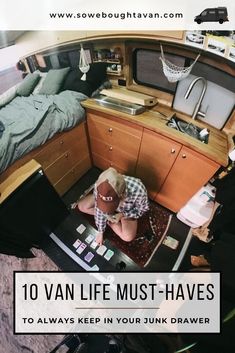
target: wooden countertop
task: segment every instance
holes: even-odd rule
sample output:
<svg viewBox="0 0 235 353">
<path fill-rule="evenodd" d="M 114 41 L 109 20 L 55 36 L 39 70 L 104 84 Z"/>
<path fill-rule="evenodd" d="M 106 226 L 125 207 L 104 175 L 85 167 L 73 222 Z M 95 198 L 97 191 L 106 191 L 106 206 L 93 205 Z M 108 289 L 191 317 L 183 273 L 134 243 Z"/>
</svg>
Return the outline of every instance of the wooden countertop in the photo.
<svg viewBox="0 0 235 353">
<path fill-rule="evenodd" d="M 222 166 L 226 167 L 228 164 L 228 136 L 222 131 L 218 130 L 215 128 L 198 120 L 193 121 L 190 117 L 182 113 L 176 111 L 168 107 L 159 105 L 159 104 L 152 108 L 148 107 L 144 113 L 134 116 L 115 110 L 103 107 L 96 103 L 95 99 L 88 99 L 82 102 L 83 107 L 89 110 L 106 114 L 109 116 L 117 117 L 125 121 L 131 122 L 135 124 L 156 132 L 162 135 L 172 139 L 184 145 L 216 162 Z M 179 117 L 188 122 L 191 122 L 201 128 L 207 128 L 210 132 L 208 144 L 204 144 L 196 139 L 167 126 L 166 123 L 172 116 L 176 112 Z"/>
</svg>

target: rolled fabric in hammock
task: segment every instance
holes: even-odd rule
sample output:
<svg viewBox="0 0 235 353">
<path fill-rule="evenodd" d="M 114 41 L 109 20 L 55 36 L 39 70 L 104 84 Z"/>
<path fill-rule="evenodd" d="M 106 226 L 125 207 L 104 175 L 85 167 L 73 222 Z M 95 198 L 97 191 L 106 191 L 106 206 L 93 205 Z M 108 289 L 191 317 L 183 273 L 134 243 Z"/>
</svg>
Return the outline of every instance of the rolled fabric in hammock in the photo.
<svg viewBox="0 0 235 353">
<path fill-rule="evenodd" d="M 161 47 L 160 45 L 161 51 L 161 55 L 160 59 L 162 63 L 164 75 L 165 75 L 169 82 L 176 82 L 186 78 L 189 74 L 200 56 L 200 54 L 198 54 L 198 55 L 193 63 L 188 67 L 181 67 L 174 64 L 165 58 L 162 45 Z"/>
</svg>

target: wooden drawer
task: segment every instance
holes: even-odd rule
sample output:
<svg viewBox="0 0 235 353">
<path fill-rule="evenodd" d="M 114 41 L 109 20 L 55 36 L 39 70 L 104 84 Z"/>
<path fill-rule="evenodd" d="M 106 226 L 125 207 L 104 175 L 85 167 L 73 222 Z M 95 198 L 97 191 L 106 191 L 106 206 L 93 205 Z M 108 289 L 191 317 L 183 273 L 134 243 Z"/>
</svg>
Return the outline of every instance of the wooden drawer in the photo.
<svg viewBox="0 0 235 353">
<path fill-rule="evenodd" d="M 22 158 L 18 160 L 5 171 L 0 177 L 5 180 L 7 176 L 32 159 L 35 159 L 43 168 L 46 175 L 53 185 L 57 184 L 56 188 L 60 195 L 64 194 L 79 178 L 83 174 L 91 167 L 91 161 L 88 146 L 87 135 L 85 127 L 85 121 L 69 131 L 63 132 L 57 135 L 46 143 L 30 152 Z"/>
<path fill-rule="evenodd" d="M 79 178 L 85 174 L 91 167 L 91 163 L 89 155 L 86 156 L 81 160 L 69 170 L 68 171 L 54 186 L 59 195 L 63 195 L 66 192 L 77 182 Z"/>
<path fill-rule="evenodd" d="M 113 161 L 117 159 L 125 158 L 129 159 L 129 158 L 137 160 L 138 152 L 137 153 L 133 153 L 128 149 L 123 149 L 122 145 L 121 143 L 117 144 L 108 144 L 103 140 L 92 138 L 92 140 L 90 141 L 92 152 L 99 154 L 104 158 L 108 159 Z"/>
<path fill-rule="evenodd" d="M 38 153 L 34 157 L 42 166 L 45 169 L 50 165 L 57 159 L 67 152 L 76 142 L 82 140 L 86 136 L 85 123 L 83 122 L 68 132 L 68 134 L 65 133 L 61 136 L 59 135 L 50 140 L 46 149 L 44 149 Z"/>
<path fill-rule="evenodd" d="M 120 123 L 111 119 L 105 118 L 94 114 L 88 113 L 88 124 L 89 134 L 91 143 L 93 139 L 104 141 L 111 147 L 115 146 L 119 146 L 119 148 L 128 151 L 132 155 L 138 155 L 141 140 L 142 136 L 142 127 L 133 127 L 132 124 L 126 123 Z"/>
<path fill-rule="evenodd" d="M 85 136 L 81 140 L 77 140 L 71 147 L 70 149 L 66 151 L 62 154 L 50 165 L 46 168 L 44 169 L 46 174 L 48 178 L 52 184 L 56 184 L 66 173 L 69 170 L 75 165 L 79 162 L 80 156 L 89 156 L 87 141 Z"/>
<path fill-rule="evenodd" d="M 92 154 L 94 153 L 100 155 L 104 158 L 111 161 L 112 156 L 112 152 L 113 148 L 111 145 L 106 143 L 105 140 L 95 139 L 97 138 L 92 138 L 90 141 L 91 151 L 92 149 Z"/>
<path fill-rule="evenodd" d="M 91 142 L 92 149 L 92 153 L 93 157 L 95 156 L 99 156 L 103 159 L 107 161 L 108 165 L 109 166 L 107 167 L 116 165 L 117 166 L 126 172 L 126 171 L 130 171 L 133 175 L 135 172 L 137 160 L 137 155 L 133 154 L 132 156 L 128 151 L 123 150 L 116 146 L 111 146 L 100 140 L 96 139 L 92 139 Z M 94 163 L 97 167 L 101 167 L 95 163 L 95 158 L 93 158 Z"/>
<path fill-rule="evenodd" d="M 133 169 L 134 169 L 133 165 L 130 165 L 130 163 L 126 162 L 126 166 L 124 161 L 121 165 L 125 167 L 123 168 L 121 167 L 115 163 L 111 162 L 99 155 L 94 153 L 93 156 L 93 161 L 94 165 L 103 170 L 108 169 L 106 168 L 112 167 L 116 169 L 119 172 L 123 174 L 134 175 Z"/>
</svg>

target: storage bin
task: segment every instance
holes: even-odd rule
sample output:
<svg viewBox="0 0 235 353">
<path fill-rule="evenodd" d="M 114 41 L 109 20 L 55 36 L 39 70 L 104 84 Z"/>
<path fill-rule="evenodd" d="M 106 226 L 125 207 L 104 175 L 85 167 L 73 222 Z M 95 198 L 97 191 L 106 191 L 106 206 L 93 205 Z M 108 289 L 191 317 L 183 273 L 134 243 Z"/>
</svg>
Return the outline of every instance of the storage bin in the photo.
<svg viewBox="0 0 235 353">
<path fill-rule="evenodd" d="M 209 183 L 203 187 L 189 200 L 185 206 L 181 208 L 179 212 L 177 213 L 177 217 L 179 220 L 193 228 L 196 228 L 201 226 L 209 220 L 213 210 L 215 197 L 216 188 Z"/>
</svg>

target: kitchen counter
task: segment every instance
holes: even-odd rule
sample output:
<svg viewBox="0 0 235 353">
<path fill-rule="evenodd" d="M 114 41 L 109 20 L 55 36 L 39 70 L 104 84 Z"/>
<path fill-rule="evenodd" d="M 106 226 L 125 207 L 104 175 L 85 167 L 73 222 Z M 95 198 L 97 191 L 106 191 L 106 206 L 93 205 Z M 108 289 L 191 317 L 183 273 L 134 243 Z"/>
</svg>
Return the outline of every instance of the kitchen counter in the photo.
<svg viewBox="0 0 235 353">
<path fill-rule="evenodd" d="M 94 99 L 88 99 L 82 102 L 83 107 L 89 110 L 93 110 L 97 113 L 99 112 L 130 122 L 158 133 L 174 140 L 209 158 L 222 166 L 226 167 L 228 163 L 228 138 L 225 133 L 209 125 L 197 120 L 193 120 L 188 116 L 182 113 L 176 111 L 166 106 L 162 106 L 159 104 L 152 108 L 148 107 L 144 113 L 134 116 L 98 105 Z M 210 132 L 208 144 L 203 143 L 194 138 L 187 135 L 165 125 L 175 112 L 177 116 L 188 122 L 193 122 L 193 124 L 201 128 L 207 128 Z"/>
</svg>

